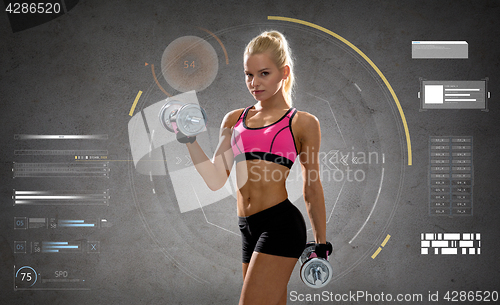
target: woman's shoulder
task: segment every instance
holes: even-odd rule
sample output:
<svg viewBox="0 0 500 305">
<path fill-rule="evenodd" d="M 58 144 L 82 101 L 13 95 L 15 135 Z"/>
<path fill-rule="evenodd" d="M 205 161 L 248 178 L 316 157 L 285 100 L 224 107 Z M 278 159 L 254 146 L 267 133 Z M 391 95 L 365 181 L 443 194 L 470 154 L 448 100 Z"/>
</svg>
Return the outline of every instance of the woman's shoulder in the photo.
<svg viewBox="0 0 500 305">
<path fill-rule="evenodd" d="M 312 114 L 305 111 L 297 111 L 292 122 L 292 126 L 293 132 L 296 137 L 300 143 L 300 151 L 304 150 L 304 144 L 310 145 L 310 143 L 317 143 L 321 136 L 321 130 L 319 121 L 316 116 Z"/>
<path fill-rule="evenodd" d="M 222 121 L 222 125 L 226 127 L 233 127 L 236 123 L 243 112 L 246 108 L 239 108 L 228 112 L 224 117 Z"/>
<path fill-rule="evenodd" d="M 319 121 L 316 116 L 310 113 L 305 111 L 301 111 L 297 110 L 295 116 L 294 120 L 297 125 L 302 126 L 305 128 L 311 127 L 319 125 Z"/>
</svg>

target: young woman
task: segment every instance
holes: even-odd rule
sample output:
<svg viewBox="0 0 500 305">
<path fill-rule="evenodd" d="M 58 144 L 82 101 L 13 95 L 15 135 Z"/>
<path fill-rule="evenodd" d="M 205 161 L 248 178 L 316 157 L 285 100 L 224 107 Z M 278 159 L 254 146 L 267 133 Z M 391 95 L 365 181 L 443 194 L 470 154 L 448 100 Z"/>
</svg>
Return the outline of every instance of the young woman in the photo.
<svg viewBox="0 0 500 305">
<path fill-rule="evenodd" d="M 243 262 L 242 266 L 244 281 L 239 304 L 285 304 L 287 299 L 287 285 L 294 267 L 306 244 L 306 226 L 301 213 L 288 199 L 285 181 L 294 162 L 298 157 L 302 168 L 304 199 L 312 226 L 314 236 L 318 252 L 326 242 L 326 221 L 324 196 L 319 173 L 319 153 L 321 136 L 319 121 L 315 116 L 292 108 L 291 94 L 294 80 L 292 58 L 285 38 L 280 32 L 273 31 L 263 33 L 255 38 L 247 45 L 244 55 L 244 70 L 248 89 L 256 101 L 255 105 L 242 109 L 237 109 L 226 114 L 221 125 L 219 142 L 214 157 L 210 160 L 196 141 L 186 144 L 196 168 L 210 189 L 217 190 L 225 184 L 235 160 L 237 186 L 237 211 L 242 238 Z"/>
</svg>

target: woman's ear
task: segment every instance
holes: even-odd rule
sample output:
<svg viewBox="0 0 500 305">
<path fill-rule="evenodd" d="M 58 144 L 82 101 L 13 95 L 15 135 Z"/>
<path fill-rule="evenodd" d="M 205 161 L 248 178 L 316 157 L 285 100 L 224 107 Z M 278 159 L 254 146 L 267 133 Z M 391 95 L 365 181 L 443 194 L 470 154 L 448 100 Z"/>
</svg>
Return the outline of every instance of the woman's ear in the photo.
<svg viewBox="0 0 500 305">
<path fill-rule="evenodd" d="M 283 75 L 282 79 L 287 79 L 290 74 L 290 67 L 287 65 L 286 64 L 283 68 Z"/>
</svg>

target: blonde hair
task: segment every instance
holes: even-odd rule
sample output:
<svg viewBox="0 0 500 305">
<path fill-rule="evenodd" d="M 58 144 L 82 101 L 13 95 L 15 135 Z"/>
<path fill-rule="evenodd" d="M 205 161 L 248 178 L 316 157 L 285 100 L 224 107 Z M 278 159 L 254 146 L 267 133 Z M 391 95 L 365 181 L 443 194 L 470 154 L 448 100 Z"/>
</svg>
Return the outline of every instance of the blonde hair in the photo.
<svg viewBox="0 0 500 305">
<path fill-rule="evenodd" d="M 247 56 L 266 52 L 270 52 L 271 58 L 278 68 L 281 69 L 288 65 L 290 69 L 289 75 L 284 83 L 285 100 L 291 108 L 292 104 L 292 97 L 295 79 L 293 71 L 293 60 L 291 50 L 286 39 L 283 34 L 277 31 L 265 31 L 250 41 L 245 50 L 244 56 Z"/>
</svg>

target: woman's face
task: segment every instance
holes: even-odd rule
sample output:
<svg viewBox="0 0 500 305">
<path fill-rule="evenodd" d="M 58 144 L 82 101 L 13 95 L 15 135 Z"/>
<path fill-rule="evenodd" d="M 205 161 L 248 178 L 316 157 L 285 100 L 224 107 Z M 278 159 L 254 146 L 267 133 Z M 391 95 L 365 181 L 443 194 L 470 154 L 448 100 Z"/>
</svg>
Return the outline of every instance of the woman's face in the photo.
<svg viewBox="0 0 500 305">
<path fill-rule="evenodd" d="M 246 77 L 246 84 L 248 89 L 257 101 L 264 101 L 274 96 L 274 95 L 282 90 L 283 81 L 288 75 L 288 66 L 280 70 L 271 59 L 268 53 L 260 53 L 247 56 L 244 59 L 244 69 Z"/>
</svg>

